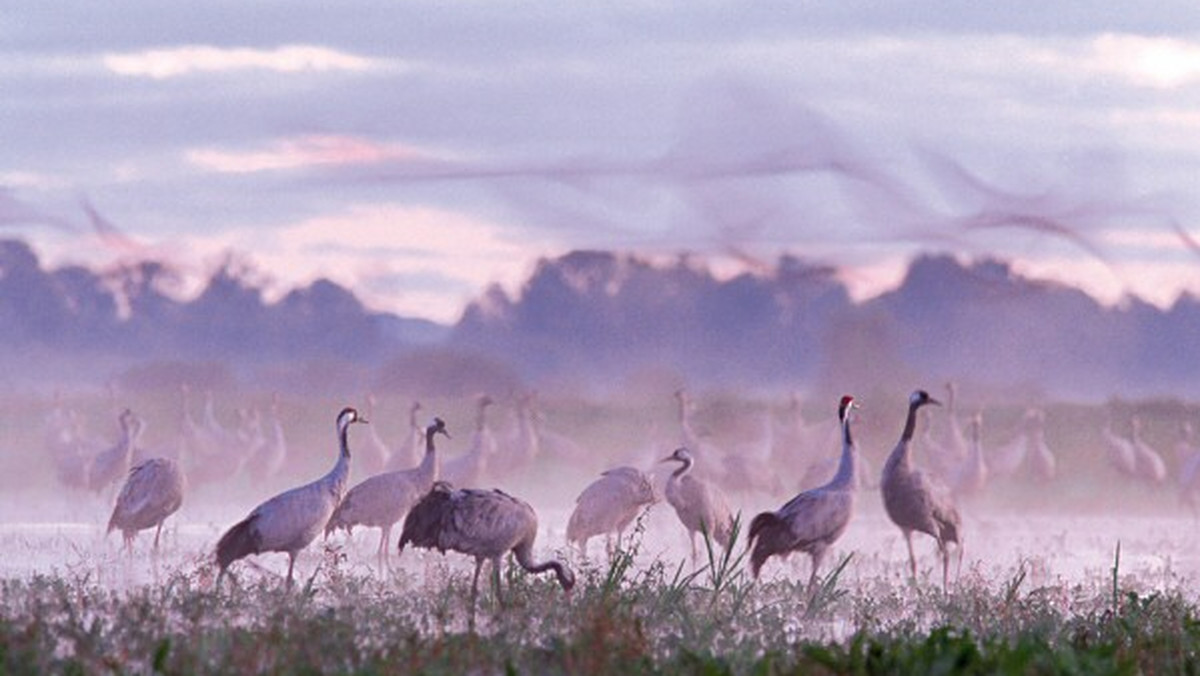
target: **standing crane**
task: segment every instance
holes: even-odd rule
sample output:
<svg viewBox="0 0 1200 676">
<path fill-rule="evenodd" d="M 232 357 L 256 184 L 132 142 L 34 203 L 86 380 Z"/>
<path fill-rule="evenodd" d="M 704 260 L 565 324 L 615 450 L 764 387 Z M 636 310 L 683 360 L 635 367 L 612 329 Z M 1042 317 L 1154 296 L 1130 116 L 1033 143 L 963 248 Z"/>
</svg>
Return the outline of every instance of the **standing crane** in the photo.
<svg viewBox="0 0 1200 676">
<path fill-rule="evenodd" d="M 923 406 L 940 403 L 923 390 L 916 390 L 910 397 L 905 427 L 897 444 L 885 462 L 881 478 L 881 491 L 885 508 L 892 521 L 901 529 L 909 554 L 911 576 L 916 579 L 916 560 L 912 543 L 913 530 L 929 534 L 936 540 L 943 567 L 943 589 L 948 585 L 949 552 L 948 545 L 954 542 L 958 547 L 959 561 L 962 555 L 961 540 L 961 518 L 947 491 L 936 485 L 919 470 L 914 469 L 910 462 L 910 448 L 915 428 L 918 410 Z"/>
<path fill-rule="evenodd" d="M 339 527 L 349 534 L 356 525 L 381 528 L 381 535 L 377 553 L 381 569 L 388 561 L 388 543 L 393 525 L 400 521 L 414 504 L 431 489 L 439 474 L 439 464 L 434 438 L 439 433 L 449 438 L 444 422 L 438 417 L 425 430 L 425 453 L 420 465 L 412 469 L 383 473 L 370 477 L 350 489 L 334 511 L 324 529 L 326 537 Z"/>
<path fill-rule="evenodd" d="M 705 532 L 726 551 L 732 545 L 733 519 L 727 500 L 718 487 L 689 474 L 695 462 L 688 448 L 680 447 L 661 462 L 679 462 L 682 466 L 673 472 L 668 480 L 665 491 L 666 498 L 689 534 L 693 565 L 697 558 L 696 537 L 697 532 Z"/>
<path fill-rule="evenodd" d="M 1131 418 L 1130 442 L 1134 452 L 1136 470 L 1138 475 L 1144 480 L 1152 484 L 1160 484 L 1165 481 L 1167 473 L 1166 465 L 1160 454 L 1143 439 L 1141 435 L 1143 427 L 1143 423 L 1140 417 L 1135 415 Z"/>
<path fill-rule="evenodd" d="M 248 555 L 271 551 L 287 553 L 289 558 L 287 586 L 292 587 L 294 565 L 297 554 L 315 539 L 327 522 L 343 495 L 349 472 L 350 450 L 348 443 L 348 430 L 353 423 L 367 423 L 353 407 L 346 407 L 339 413 L 336 423 L 340 449 L 335 465 L 327 474 L 317 480 L 274 496 L 251 511 L 247 517 L 230 528 L 220 539 L 217 545 L 216 554 L 219 567 L 218 584 L 232 563 Z"/>
<path fill-rule="evenodd" d="M 478 486 L 486 474 L 490 458 L 496 454 L 497 443 L 494 435 L 488 426 L 487 409 L 495 402 L 488 394 L 478 396 L 474 432 L 470 448 L 465 452 L 442 464 L 442 477 L 453 485 L 468 486 Z"/>
<path fill-rule="evenodd" d="M 838 409 L 838 415 L 842 428 L 842 452 L 838 469 L 832 480 L 822 486 L 799 493 L 776 511 L 759 513 L 751 522 L 749 534 L 752 573 L 757 578 L 764 563 L 773 555 L 785 557 L 796 551 L 808 552 L 813 563 L 807 589 L 809 596 L 813 593 L 820 565 L 827 550 L 844 532 L 853 514 L 855 505 L 857 450 L 852 438 L 850 422 L 851 412 L 857 405 L 853 397 L 848 395 L 841 398 Z"/>
<path fill-rule="evenodd" d="M 1038 480 L 1049 481 L 1056 477 L 1058 465 L 1056 457 L 1046 442 L 1045 433 L 1045 424 L 1046 416 L 1045 411 L 1039 408 L 1033 408 L 1026 412 L 1026 428 L 1028 451 L 1028 459 L 1033 477 Z"/>
<path fill-rule="evenodd" d="M 1175 457 L 1181 462 L 1178 474 L 1179 500 L 1190 507 L 1194 519 L 1200 519 L 1200 461 L 1200 446 L 1196 442 L 1196 436 L 1194 427 L 1190 421 L 1183 421 L 1179 428 L 1178 439 L 1175 446 Z"/>
<path fill-rule="evenodd" d="M 982 443 L 982 413 L 977 413 L 970 418 L 968 423 L 967 434 L 969 441 L 969 450 L 967 458 L 961 463 L 952 477 L 951 490 L 956 500 L 981 495 L 987 484 L 989 471 Z"/>
<path fill-rule="evenodd" d="M 425 440 L 425 428 L 419 421 L 418 414 L 422 407 L 420 402 L 414 400 L 409 408 L 408 423 L 408 428 L 403 441 L 394 449 L 388 461 L 387 470 L 392 471 L 409 468 L 418 465 L 423 455 Z"/>
<path fill-rule="evenodd" d="M 362 468 L 363 474 L 370 476 L 385 471 L 394 452 L 380 436 L 375 425 L 370 425 L 366 431 L 366 439 L 359 443 L 357 453 L 359 460 L 356 464 Z M 367 404 L 365 414 L 368 419 L 377 419 L 374 413 L 377 399 L 373 393 L 368 393 L 366 397 Z"/>
<path fill-rule="evenodd" d="M 574 573 L 565 563 L 555 560 L 536 562 L 532 557 L 533 546 L 537 533 L 537 515 L 529 504 L 500 490 L 468 489 L 454 489 L 452 485 L 440 481 L 408 512 L 398 546 L 401 554 L 407 544 L 426 549 L 436 549 L 443 554 L 450 549 L 476 558 L 471 596 L 471 616 L 473 621 L 480 572 L 484 561 L 490 561 L 496 597 L 500 600 L 500 558 L 509 551 L 513 553 L 518 564 L 528 572 L 537 573 L 552 570 L 562 588 L 569 593 L 576 583 Z"/>
<path fill-rule="evenodd" d="M 138 531 L 155 527 L 154 551 L 158 550 L 163 522 L 181 507 L 186 489 L 186 480 L 177 463 L 170 458 L 156 457 L 142 462 L 131 469 L 119 494 L 107 527 L 107 534 L 117 529 L 121 530 L 127 551 L 132 551 L 132 542 Z"/>
<path fill-rule="evenodd" d="M 274 394 L 268 409 L 267 429 L 263 433 L 263 442 L 248 460 L 247 465 L 251 479 L 255 485 L 260 485 L 276 476 L 284 465 L 287 458 L 287 442 L 279 412 L 279 395 Z"/>
<path fill-rule="evenodd" d="M 1101 436 L 1106 448 L 1106 455 L 1111 466 L 1124 476 L 1134 478 L 1138 477 L 1136 452 L 1129 440 L 1117 434 L 1112 427 L 1112 418 L 1111 413 L 1101 431 Z"/>
<path fill-rule="evenodd" d="M 600 477 L 587 486 L 576 499 L 576 506 L 569 519 L 566 531 L 567 541 L 577 545 L 582 555 L 586 557 L 588 540 L 594 536 L 607 535 L 610 555 L 612 548 L 612 533 L 616 533 L 619 540 L 628 526 L 644 508 L 658 501 L 650 476 L 635 467 L 623 466 L 603 472 Z"/>
<path fill-rule="evenodd" d="M 142 430 L 143 424 L 129 409 L 124 409 L 117 419 L 121 430 L 121 437 L 115 445 L 99 453 L 91 460 L 88 472 L 88 487 L 93 491 L 99 493 L 122 476 L 128 473 L 135 444 Z"/>
</svg>

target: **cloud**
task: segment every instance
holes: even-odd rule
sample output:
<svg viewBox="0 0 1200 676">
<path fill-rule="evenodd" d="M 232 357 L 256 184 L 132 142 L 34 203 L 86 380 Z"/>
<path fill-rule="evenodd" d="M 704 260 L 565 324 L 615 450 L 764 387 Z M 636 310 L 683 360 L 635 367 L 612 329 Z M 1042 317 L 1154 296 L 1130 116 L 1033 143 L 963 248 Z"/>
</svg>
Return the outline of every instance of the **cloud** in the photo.
<svg viewBox="0 0 1200 676">
<path fill-rule="evenodd" d="M 1115 74 L 1138 86 L 1171 89 L 1200 82 L 1200 43 L 1178 38 L 1107 33 L 1094 39 L 1092 46 L 1092 57 L 1090 65 L 1100 71 Z"/>
<path fill-rule="evenodd" d="M 541 242 L 515 243 L 504 238 L 502 225 L 446 209 L 385 204 L 359 204 L 340 211 L 288 224 L 232 230 L 218 235 L 191 234 L 185 237 L 181 247 L 195 256 L 213 260 L 229 249 L 248 253 L 273 282 L 267 290 L 268 298 L 322 276 L 354 290 L 371 309 L 447 322 L 456 321 L 466 302 L 493 281 L 513 289 L 523 281 L 533 260 L 544 251 L 560 248 Z"/>
<path fill-rule="evenodd" d="M 286 45 L 272 49 L 254 48 L 225 48 L 203 45 L 188 45 L 142 51 L 104 54 L 102 58 L 105 67 L 118 75 L 150 78 L 159 80 L 191 74 L 255 70 L 285 73 L 340 71 L 363 72 L 382 66 L 382 62 L 325 47 L 312 45 Z"/>
<path fill-rule="evenodd" d="M 307 135 L 277 140 L 261 149 L 240 151 L 211 148 L 195 148 L 185 152 L 186 161 L 203 169 L 224 173 L 245 173 L 274 170 L 296 169 L 324 165 L 341 165 L 375 163 L 389 160 L 400 161 L 430 158 L 429 153 L 415 147 L 374 141 L 360 137 L 341 135 Z"/>
</svg>

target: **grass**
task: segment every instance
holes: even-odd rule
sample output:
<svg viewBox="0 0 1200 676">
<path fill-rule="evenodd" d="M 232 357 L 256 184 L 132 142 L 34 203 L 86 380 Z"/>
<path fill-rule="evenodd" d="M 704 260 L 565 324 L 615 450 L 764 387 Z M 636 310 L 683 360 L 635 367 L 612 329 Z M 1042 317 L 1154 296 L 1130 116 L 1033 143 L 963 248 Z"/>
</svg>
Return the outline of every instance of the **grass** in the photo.
<svg viewBox="0 0 1200 676">
<path fill-rule="evenodd" d="M 1142 593 L 1120 587 L 1118 549 L 1109 584 L 1027 588 L 1025 563 L 998 584 L 969 573 L 947 594 L 935 586 L 897 584 L 883 576 L 844 586 L 841 581 L 853 558 L 848 553 L 820 580 L 813 600 L 806 600 L 804 574 L 753 582 L 742 568 L 743 552 L 711 553 L 708 563 L 691 572 L 683 564 L 657 559 L 639 567 L 632 564 L 640 546 L 640 524 L 607 561 L 579 569 L 579 585 L 568 599 L 550 577 L 533 577 L 506 566 L 504 607 L 483 595 L 477 632 L 465 628 L 470 572 L 452 569 L 435 557 L 422 580 L 402 569 L 385 578 L 352 571 L 338 547 L 327 547 L 319 569 L 289 594 L 272 575 L 212 590 L 210 570 L 191 562 L 167 572 L 160 583 L 119 591 L 97 584 L 89 574 L 42 575 L 0 581 L 0 673 L 27 673 L 546 673 L 863 674 L 954 673 L 1083 674 L 1194 673 L 1200 649 L 1200 615 L 1180 590 Z"/>
</svg>

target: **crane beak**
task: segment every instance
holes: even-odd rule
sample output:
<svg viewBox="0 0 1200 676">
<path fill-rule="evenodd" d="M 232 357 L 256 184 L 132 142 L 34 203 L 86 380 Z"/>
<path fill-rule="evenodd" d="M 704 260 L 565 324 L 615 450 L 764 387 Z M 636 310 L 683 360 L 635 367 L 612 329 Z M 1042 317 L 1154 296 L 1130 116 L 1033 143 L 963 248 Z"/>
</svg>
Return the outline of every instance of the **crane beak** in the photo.
<svg viewBox="0 0 1200 676">
<path fill-rule="evenodd" d="M 934 405 L 941 406 L 942 404 L 943 403 L 938 400 L 931 397 L 928 399 L 928 403 Z"/>
</svg>

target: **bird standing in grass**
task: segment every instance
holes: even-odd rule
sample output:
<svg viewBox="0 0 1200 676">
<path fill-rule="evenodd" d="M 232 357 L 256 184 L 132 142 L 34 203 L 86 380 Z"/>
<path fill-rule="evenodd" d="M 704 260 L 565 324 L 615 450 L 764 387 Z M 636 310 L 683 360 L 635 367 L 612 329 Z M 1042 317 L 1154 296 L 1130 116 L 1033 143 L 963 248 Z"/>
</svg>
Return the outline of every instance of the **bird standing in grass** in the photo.
<svg viewBox="0 0 1200 676">
<path fill-rule="evenodd" d="M 691 557 L 694 565 L 697 556 L 696 533 L 705 532 L 727 552 L 732 544 L 733 528 L 732 514 L 724 494 L 713 484 L 689 475 L 695 461 L 689 450 L 681 446 L 661 462 L 679 462 L 682 466 L 673 472 L 666 485 L 665 496 L 689 534 L 691 546 Z"/>
<path fill-rule="evenodd" d="M 155 527 L 154 550 L 158 549 L 163 522 L 181 507 L 186 487 L 185 478 L 177 463 L 169 458 L 155 457 L 142 462 L 131 469 L 119 494 L 108 524 L 107 534 L 117 529 L 121 530 L 127 550 L 132 551 L 132 542 L 138 531 Z"/>
<path fill-rule="evenodd" d="M 887 459 L 881 476 L 881 489 L 884 505 L 891 520 L 900 528 L 906 543 L 910 559 L 911 576 L 916 579 L 916 560 L 912 544 L 912 531 L 930 534 L 936 541 L 943 563 L 943 588 L 948 584 L 949 551 L 947 546 L 951 543 L 957 544 L 960 561 L 962 553 L 960 536 L 961 518 L 947 491 L 935 484 L 922 471 L 912 468 L 910 460 L 910 447 L 915 429 L 917 413 L 922 406 L 940 404 L 923 390 L 916 390 L 910 397 L 906 423 L 898 443 Z"/>
<path fill-rule="evenodd" d="M 219 541 L 215 552 L 220 570 L 217 581 L 218 586 L 231 563 L 249 555 L 272 551 L 287 553 L 289 558 L 287 588 L 292 587 L 294 565 L 297 553 L 306 547 L 320 534 L 342 497 L 348 477 L 351 452 L 348 443 L 348 431 L 351 424 L 368 422 L 353 408 L 347 407 L 336 417 L 340 451 L 334 467 L 320 479 L 277 495 L 256 507 L 247 517 L 230 528 Z"/>
<path fill-rule="evenodd" d="M 587 543 L 590 538 L 599 535 L 608 535 L 608 551 L 612 552 L 611 536 L 615 532 L 619 540 L 623 532 L 644 508 L 655 503 L 658 499 L 649 476 L 645 472 L 633 467 L 624 466 L 604 471 L 601 476 L 586 487 L 577 498 L 575 508 L 569 519 L 566 532 L 567 541 L 575 543 L 583 556 L 587 556 Z"/>
<path fill-rule="evenodd" d="M 537 533 L 537 515 L 529 504 L 500 490 L 468 489 L 454 489 L 452 485 L 440 481 L 408 512 L 398 546 L 402 553 L 407 544 L 426 549 L 436 549 L 443 554 L 450 549 L 476 558 L 470 603 L 473 623 L 480 571 L 484 561 L 491 561 L 495 592 L 500 599 L 500 557 L 511 551 L 519 565 L 529 572 L 536 573 L 552 570 L 562 588 L 568 593 L 575 586 L 574 572 L 562 561 L 535 562 L 532 556 L 533 546 Z"/>
<path fill-rule="evenodd" d="M 388 545 L 392 528 L 422 496 L 430 490 L 438 477 L 439 463 L 434 441 L 435 435 L 441 434 L 449 438 L 444 422 L 438 417 L 425 430 L 425 456 L 417 467 L 401 471 L 387 472 L 370 477 L 350 489 L 333 513 L 325 527 L 326 536 L 339 527 L 350 533 L 355 525 L 381 528 L 381 536 L 377 553 L 381 569 L 387 563 Z"/>
<path fill-rule="evenodd" d="M 854 512 L 856 481 L 857 450 L 852 438 L 850 423 L 851 412 L 858 405 L 852 396 L 843 396 L 839 404 L 838 415 L 842 429 L 842 452 L 838 469 L 833 479 L 824 485 L 798 494 L 776 511 L 760 513 L 751 522 L 748 539 L 752 546 L 751 569 L 756 578 L 768 558 L 777 555 L 784 557 L 796 551 L 808 552 L 812 560 L 812 569 L 807 588 L 810 597 L 813 592 L 821 562 L 827 550 L 844 532 Z"/>
</svg>

